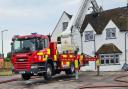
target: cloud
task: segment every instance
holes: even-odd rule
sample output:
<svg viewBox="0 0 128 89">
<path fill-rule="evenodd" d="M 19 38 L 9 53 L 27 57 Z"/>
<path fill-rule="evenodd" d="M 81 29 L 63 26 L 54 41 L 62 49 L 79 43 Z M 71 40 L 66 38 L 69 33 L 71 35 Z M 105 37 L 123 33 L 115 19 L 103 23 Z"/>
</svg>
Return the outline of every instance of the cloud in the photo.
<svg viewBox="0 0 128 89">
<path fill-rule="evenodd" d="M 112 0 L 115 2 L 122 3 L 126 3 L 128 0 Z"/>
<path fill-rule="evenodd" d="M 57 10 L 55 9 L 58 9 L 58 6 L 55 4 L 57 0 L 54 2 L 51 0 L 46 1 L 42 0 L 0 0 L 0 21 L 1 19 L 5 20 L 3 19 L 8 20 L 12 19 L 14 20 L 19 19 L 17 20 L 22 19 L 20 20 L 25 19 L 30 20 L 34 19 L 32 20 L 36 19 L 34 20 L 39 19 L 37 20 L 41 19 L 45 19 L 44 20 L 48 19 L 51 14 L 55 14 L 53 13 Z M 50 9 L 52 8 L 53 10 Z"/>
<path fill-rule="evenodd" d="M 64 3 L 68 6 L 73 6 L 79 4 L 81 0 L 69 0 L 71 1 L 67 0 L 67 3 Z"/>
<path fill-rule="evenodd" d="M 48 10 L 39 9 L 29 9 L 25 8 L 27 9 L 23 8 L 21 9 L 17 8 L 13 9 L 13 8 L 8 9 L 2 8 L 0 8 L 0 19 L 5 19 L 3 18 L 8 19 L 13 18 L 14 19 L 18 19 L 16 18 L 23 19 L 21 18 L 28 19 L 34 19 L 43 18 L 43 19 L 47 18 L 50 12 L 46 11 Z M 42 12 L 40 11 L 42 10 Z"/>
</svg>

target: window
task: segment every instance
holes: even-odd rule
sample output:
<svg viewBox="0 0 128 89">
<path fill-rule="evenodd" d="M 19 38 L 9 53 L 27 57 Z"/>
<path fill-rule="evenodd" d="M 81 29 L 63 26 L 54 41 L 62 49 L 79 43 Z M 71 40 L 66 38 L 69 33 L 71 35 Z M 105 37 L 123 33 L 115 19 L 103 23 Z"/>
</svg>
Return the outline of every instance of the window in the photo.
<svg viewBox="0 0 128 89">
<path fill-rule="evenodd" d="M 41 50 L 45 48 L 45 39 L 39 39 L 38 38 L 37 43 L 38 48 L 36 49 Z"/>
<path fill-rule="evenodd" d="M 93 31 L 86 31 L 85 34 L 85 41 L 93 41 L 94 40 L 94 36 Z"/>
<path fill-rule="evenodd" d="M 57 37 L 57 43 L 60 44 L 61 44 L 61 37 Z"/>
<path fill-rule="evenodd" d="M 106 65 L 113 64 L 119 64 L 119 55 L 117 54 L 104 54 L 100 55 L 100 57 L 102 66 L 103 65 L 108 64 Z"/>
<path fill-rule="evenodd" d="M 45 48 L 47 48 L 49 46 L 48 39 L 45 39 Z"/>
<path fill-rule="evenodd" d="M 109 39 L 115 39 L 116 37 L 116 28 L 109 28 L 107 29 L 106 30 L 106 38 Z"/>
<path fill-rule="evenodd" d="M 66 30 L 68 26 L 68 22 L 63 22 L 63 31 L 65 31 Z"/>
</svg>

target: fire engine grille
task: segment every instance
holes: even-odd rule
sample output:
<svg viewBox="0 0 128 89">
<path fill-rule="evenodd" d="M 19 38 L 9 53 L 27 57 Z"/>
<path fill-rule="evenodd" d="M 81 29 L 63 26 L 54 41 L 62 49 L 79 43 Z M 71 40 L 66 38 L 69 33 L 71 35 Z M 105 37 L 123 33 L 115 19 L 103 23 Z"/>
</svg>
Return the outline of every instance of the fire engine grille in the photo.
<svg viewBox="0 0 128 89">
<path fill-rule="evenodd" d="M 27 59 L 17 59 L 16 63 L 15 64 L 15 68 L 18 70 L 26 70 L 30 68 L 30 64 Z"/>
</svg>

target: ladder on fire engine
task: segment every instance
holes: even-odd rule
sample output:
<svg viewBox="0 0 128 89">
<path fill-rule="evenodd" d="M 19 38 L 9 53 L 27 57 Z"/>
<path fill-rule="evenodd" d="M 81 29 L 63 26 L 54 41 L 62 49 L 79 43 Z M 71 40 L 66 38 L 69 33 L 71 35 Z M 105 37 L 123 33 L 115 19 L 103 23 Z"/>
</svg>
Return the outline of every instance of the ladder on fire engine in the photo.
<svg viewBox="0 0 128 89">
<path fill-rule="evenodd" d="M 96 1 L 97 0 L 82 0 L 81 5 L 75 17 L 75 21 L 74 22 L 72 25 L 77 27 L 78 29 L 78 27 L 81 28 L 81 26 L 85 17 L 87 14 L 87 12 L 90 7 L 89 5 L 92 4 L 92 8 L 94 13 L 97 13 L 103 11 L 103 9 L 99 7 Z"/>
<path fill-rule="evenodd" d="M 71 43 L 75 49 L 76 47 L 77 49 L 77 44 L 74 39 L 77 37 L 73 37 L 77 35 L 75 34 L 74 34 L 76 30 L 76 33 L 79 33 L 84 20 L 86 15 L 87 15 L 88 10 L 90 7 L 91 4 L 92 6 L 93 12 L 96 13 L 101 12 L 103 9 L 99 7 L 96 1 L 97 0 L 81 0 L 81 2 L 80 7 L 78 11 L 72 18 L 66 30 L 61 34 L 63 38 L 63 35 L 65 37 L 66 36 L 67 38 L 70 37 L 71 39 Z M 66 35 L 68 35 L 70 36 L 68 36 Z"/>
<path fill-rule="evenodd" d="M 69 25 L 70 25 L 68 29 L 69 29 L 73 32 L 71 33 L 72 35 L 71 40 L 72 38 L 72 44 L 77 44 L 77 41 L 76 43 L 74 39 L 76 39 L 75 35 L 76 37 L 76 34 L 74 34 L 76 30 L 76 33 L 80 33 L 80 30 L 84 20 L 87 14 L 89 7 L 90 9 L 90 4 L 93 6 L 91 8 L 93 9 L 93 13 L 98 13 L 104 10 L 100 7 L 98 5 L 96 1 L 97 0 L 82 0 L 81 3 L 81 5 L 77 13 L 74 17 Z M 82 49 L 81 47 L 81 53 L 83 53 Z M 80 46 L 82 47 L 82 45 Z"/>
</svg>

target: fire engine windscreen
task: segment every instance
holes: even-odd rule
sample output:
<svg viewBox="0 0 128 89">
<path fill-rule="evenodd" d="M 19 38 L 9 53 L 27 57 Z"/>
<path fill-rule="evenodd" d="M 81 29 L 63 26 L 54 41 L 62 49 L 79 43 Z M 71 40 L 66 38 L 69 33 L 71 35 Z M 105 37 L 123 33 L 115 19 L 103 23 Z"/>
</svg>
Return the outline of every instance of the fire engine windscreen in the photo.
<svg viewBox="0 0 128 89">
<path fill-rule="evenodd" d="M 12 52 L 14 53 L 27 52 L 38 50 L 41 50 L 45 48 L 45 42 L 46 44 L 45 39 L 17 39 L 19 40 L 15 40 L 12 45 Z"/>
</svg>

